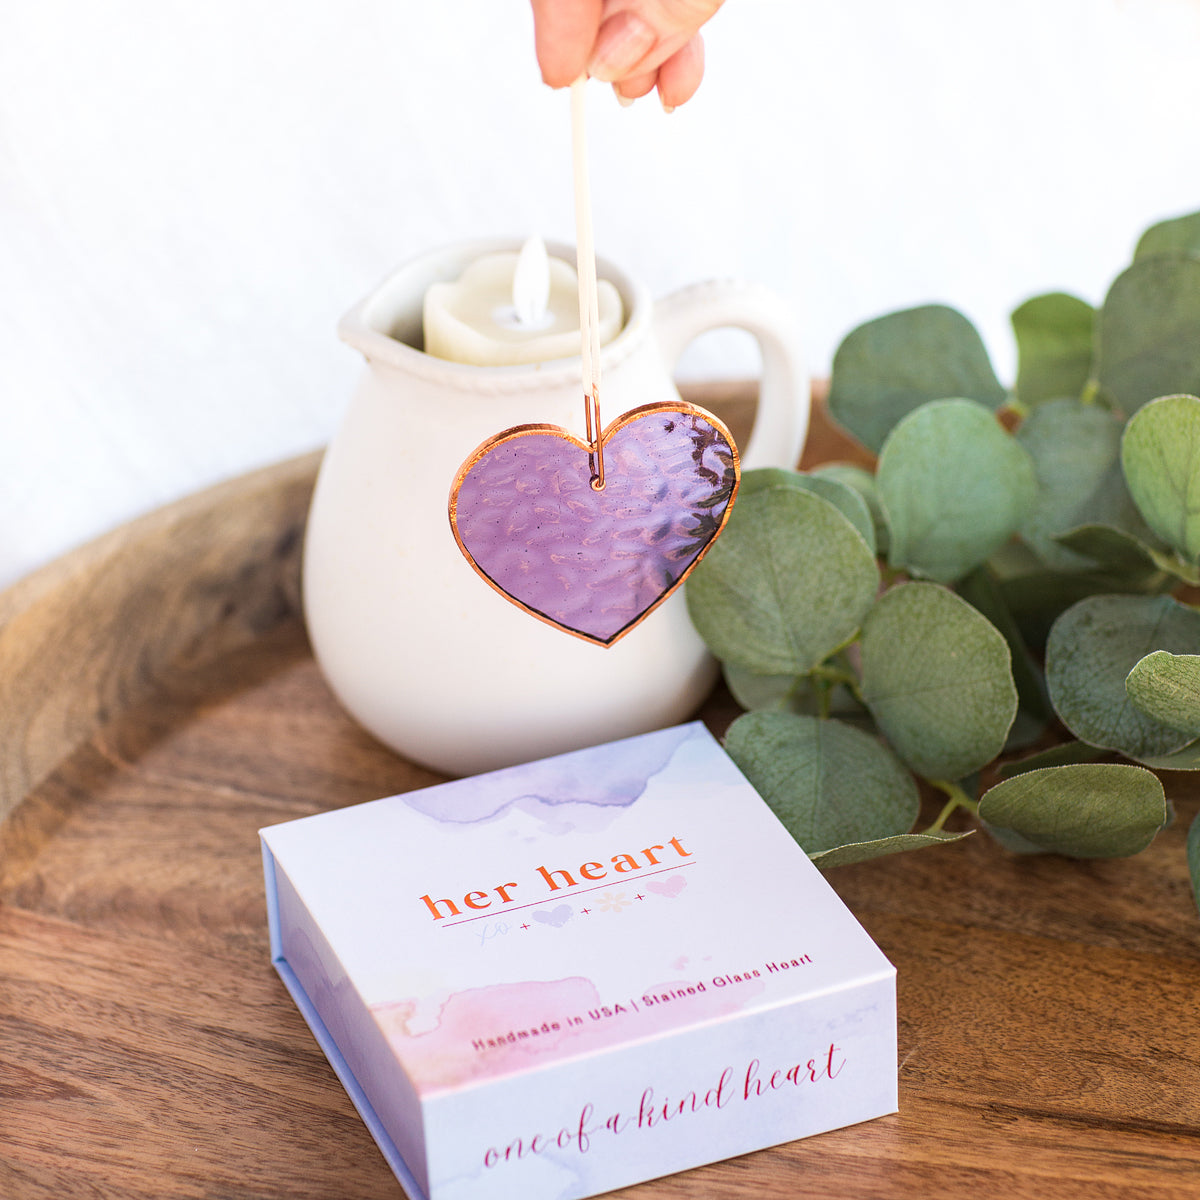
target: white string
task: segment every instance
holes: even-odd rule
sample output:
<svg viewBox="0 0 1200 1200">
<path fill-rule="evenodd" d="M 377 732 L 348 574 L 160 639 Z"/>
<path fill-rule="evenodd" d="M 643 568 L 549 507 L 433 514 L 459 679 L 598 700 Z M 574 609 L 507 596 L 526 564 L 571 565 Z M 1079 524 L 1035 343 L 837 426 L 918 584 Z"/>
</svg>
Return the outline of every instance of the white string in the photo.
<svg viewBox="0 0 1200 1200">
<path fill-rule="evenodd" d="M 573 168 L 581 338 L 582 379 L 585 396 L 596 403 L 599 394 L 600 374 L 599 322 L 597 284 L 587 157 L 585 90 L 587 76 L 583 75 L 571 85 L 571 115 Z M 598 427 L 594 433 L 598 442 L 599 432 Z"/>
</svg>

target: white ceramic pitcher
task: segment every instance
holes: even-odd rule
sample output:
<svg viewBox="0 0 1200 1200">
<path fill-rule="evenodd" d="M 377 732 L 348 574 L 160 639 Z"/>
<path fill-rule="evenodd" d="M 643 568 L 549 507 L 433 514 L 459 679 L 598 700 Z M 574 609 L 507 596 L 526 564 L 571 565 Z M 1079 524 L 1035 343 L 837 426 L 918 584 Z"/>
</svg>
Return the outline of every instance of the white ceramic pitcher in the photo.
<svg viewBox="0 0 1200 1200">
<path fill-rule="evenodd" d="M 682 588 L 611 648 L 586 643 L 525 614 L 482 581 L 457 548 L 446 513 L 449 490 L 460 465 L 484 440 L 508 427 L 544 421 L 584 436 L 579 357 L 516 367 L 472 367 L 435 358 L 420 350 L 423 294 L 434 281 L 453 280 L 481 254 L 520 247 L 512 240 L 463 243 L 425 256 L 401 268 L 341 319 L 338 335 L 366 356 L 368 367 L 321 467 L 308 523 L 303 566 L 304 611 L 317 662 L 344 707 L 371 733 L 405 757 L 449 775 L 472 774 L 658 728 L 689 718 L 714 683 L 716 668 L 689 620 Z M 679 399 L 670 375 L 683 348 L 700 333 L 719 327 L 745 328 L 759 340 L 763 363 L 761 394 L 753 435 L 741 452 L 743 468 L 795 465 L 807 430 L 809 384 L 793 345 L 794 329 L 779 300 L 761 288 L 725 282 L 694 285 L 656 303 L 626 274 L 599 260 L 598 275 L 615 283 L 625 305 L 625 327 L 601 352 L 603 423 L 640 404 Z M 572 248 L 553 245 L 551 252 L 573 262 Z"/>
</svg>

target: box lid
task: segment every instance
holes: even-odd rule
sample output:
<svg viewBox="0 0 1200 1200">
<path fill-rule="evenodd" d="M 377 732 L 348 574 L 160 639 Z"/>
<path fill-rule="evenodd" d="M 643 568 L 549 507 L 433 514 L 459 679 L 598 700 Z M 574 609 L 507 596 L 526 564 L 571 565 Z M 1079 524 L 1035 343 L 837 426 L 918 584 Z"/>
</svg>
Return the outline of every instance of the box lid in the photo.
<svg viewBox="0 0 1200 1200">
<path fill-rule="evenodd" d="M 264 829 L 263 838 L 420 1095 L 424 1098 L 816 996 L 894 973 L 889 963 L 703 725 L 695 723 Z"/>
</svg>

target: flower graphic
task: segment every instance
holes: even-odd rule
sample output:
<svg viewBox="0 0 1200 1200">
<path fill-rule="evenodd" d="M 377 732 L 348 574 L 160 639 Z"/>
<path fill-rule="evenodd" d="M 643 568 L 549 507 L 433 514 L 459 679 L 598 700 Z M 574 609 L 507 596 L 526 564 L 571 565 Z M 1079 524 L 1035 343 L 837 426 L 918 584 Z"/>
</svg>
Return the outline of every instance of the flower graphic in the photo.
<svg viewBox="0 0 1200 1200">
<path fill-rule="evenodd" d="M 607 911 L 618 912 L 629 905 L 631 901 L 626 900 L 623 892 L 615 893 L 606 892 L 599 897 L 598 907 L 599 911 Z"/>
</svg>

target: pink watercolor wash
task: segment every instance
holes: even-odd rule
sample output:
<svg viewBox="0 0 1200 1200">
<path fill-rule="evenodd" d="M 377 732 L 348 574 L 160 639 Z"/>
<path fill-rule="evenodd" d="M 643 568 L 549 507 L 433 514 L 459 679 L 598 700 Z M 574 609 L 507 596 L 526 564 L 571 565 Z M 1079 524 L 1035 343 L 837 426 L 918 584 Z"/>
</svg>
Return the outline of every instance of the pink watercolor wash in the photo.
<svg viewBox="0 0 1200 1200">
<path fill-rule="evenodd" d="M 497 1078 L 720 1018 L 744 1009 L 765 990 L 765 981 L 756 979 L 722 987 L 710 980 L 656 983 L 637 996 L 602 999 L 592 980 L 580 977 L 495 985 L 452 994 L 441 1007 L 435 1028 L 414 1035 L 408 1028 L 419 1007 L 415 1000 L 372 1005 L 371 1013 L 418 1091 L 427 1094 L 490 1078 Z"/>
</svg>

